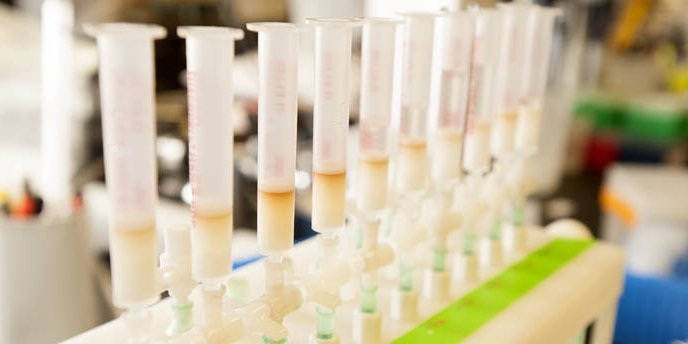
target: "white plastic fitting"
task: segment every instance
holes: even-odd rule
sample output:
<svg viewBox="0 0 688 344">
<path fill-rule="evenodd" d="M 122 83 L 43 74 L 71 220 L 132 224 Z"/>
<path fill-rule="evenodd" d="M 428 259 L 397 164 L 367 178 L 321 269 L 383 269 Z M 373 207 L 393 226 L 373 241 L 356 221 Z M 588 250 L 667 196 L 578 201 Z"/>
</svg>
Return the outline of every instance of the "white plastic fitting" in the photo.
<svg viewBox="0 0 688 344">
<path fill-rule="evenodd" d="M 425 270 L 424 278 L 423 298 L 436 302 L 439 302 L 447 300 L 450 294 L 450 288 L 451 274 L 448 270 L 440 271 L 430 270 Z"/>
<path fill-rule="evenodd" d="M 243 322 L 241 318 L 237 316 L 234 316 L 223 319 L 221 326 L 213 329 L 209 330 L 207 334 L 208 343 L 213 344 L 220 344 L 231 343 L 236 341 L 240 339 L 244 336 L 244 326 Z"/>
<path fill-rule="evenodd" d="M 237 313 L 241 316 L 244 322 L 244 327 L 248 333 L 257 333 L 262 334 L 271 339 L 278 340 L 286 338 L 288 333 L 286 328 L 281 323 L 274 320 L 270 317 L 271 312 L 268 304 L 264 301 L 265 297 L 262 298 L 237 309 Z"/>
<path fill-rule="evenodd" d="M 394 250 L 390 244 L 380 244 L 377 248 L 370 250 L 361 253 L 353 259 L 351 264 L 356 272 L 361 273 L 366 273 L 375 271 L 393 262 L 395 255 Z"/>
<path fill-rule="evenodd" d="M 484 259 L 482 263 L 487 267 L 493 269 L 497 268 L 503 265 L 503 252 L 502 241 L 501 236 L 497 238 L 484 238 L 485 255 L 483 255 Z"/>
<path fill-rule="evenodd" d="M 189 297 L 197 283 L 192 279 L 191 264 L 191 255 L 190 232 L 189 227 L 185 225 L 175 225 L 166 229 L 164 238 L 165 242 L 165 252 L 160 257 L 160 268 L 162 276 L 163 285 L 167 288 L 172 300 L 171 307 L 173 315 L 173 319 L 166 331 L 167 336 L 174 336 L 187 331 L 193 327 L 191 311 L 192 311 L 192 303 Z"/>
<path fill-rule="evenodd" d="M 245 327 L 248 332 L 255 332 L 260 333 L 273 340 L 279 340 L 287 338 L 288 332 L 286 328 L 281 323 L 285 316 L 299 308 L 303 302 L 303 297 L 299 289 L 295 285 L 288 284 L 278 291 L 276 290 L 264 295 L 259 299 L 243 307 L 237 309 L 238 314 L 243 318 Z"/>
<path fill-rule="evenodd" d="M 418 317 L 418 294 L 417 290 L 406 291 L 397 289 L 392 290 L 392 297 L 391 310 L 392 318 L 399 321 L 408 322 L 415 321 Z"/>
<path fill-rule="evenodd" d="M 478 258 L 476 253 L 469 255 L 463 254 L 457 255 L 455 262 L 454 269 L 454 281 L 460 283 L 464 284 L 471 285 L 478 281 L 479 277 L 478 271 Z"/>
<path fill-rule="evenodd" d="M 318 338 L 316 334 L 313 334 L 309 336 L 309 344 L 339 344 L 340 342 L 339 337 L 335 335 L 331 337 L 326 339 L 320 338 Z"/>
<path fill-rule="evenodd" d="M 381 342 L 381 332 L 382 318 L 379 311 L 372 313 L 367 313 L 357 310 L 354 312 L 353 325 L 353 337 L 354 343 L 361 344 L 377 344 Z"/>
<path fill-rule="evenodd" d="M 223 325 L 223 300 L 225 292 L 225 287 L 221 284 L 213 286 L 211 285 L 199 285 L 198 290 L 200 294 L 201 318 L 200 324 L 208 330 L 214 329 Z"/>
<path fill-rule="evenodd" d="M 153 324 L 153 315 L 148 307 L 143 307 L 141 308 L 132 308 L 130 309 L 122 315 L 122 319 L 125 323 L 128 334 L 128 344 L 141 344 L 148 343 L 151 339 Z"/>
</svg>

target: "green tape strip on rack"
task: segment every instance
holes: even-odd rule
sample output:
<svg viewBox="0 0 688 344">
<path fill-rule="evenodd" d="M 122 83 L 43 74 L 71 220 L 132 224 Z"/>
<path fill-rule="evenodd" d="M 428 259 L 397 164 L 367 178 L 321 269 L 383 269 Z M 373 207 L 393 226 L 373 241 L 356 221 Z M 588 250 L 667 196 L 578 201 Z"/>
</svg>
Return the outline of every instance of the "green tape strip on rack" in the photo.
<svg viewBox="0 0 688 344">
<path fill-rule="evenodd" d="M 461 298 L 397 339 L 392 342 L 397 344 L 416 343 L 455 343 L 460 342 L 528 292 L 592 245 L 594 241 L 587 241 L 564 239 L 555 239 L 522 259 Z"/>
</svg>

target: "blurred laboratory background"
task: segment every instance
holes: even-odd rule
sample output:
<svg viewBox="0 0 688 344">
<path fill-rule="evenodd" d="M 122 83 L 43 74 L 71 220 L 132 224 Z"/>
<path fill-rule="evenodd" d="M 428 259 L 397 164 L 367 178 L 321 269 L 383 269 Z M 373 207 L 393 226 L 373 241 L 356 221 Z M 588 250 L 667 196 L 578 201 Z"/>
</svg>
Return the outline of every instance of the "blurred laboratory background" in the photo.
<svg viewBox="0 0 688 344">
<path fill-rule="evenodd" d="M 173 33 L 179 25 L 214 25 L 244 28 L 247 22 L 266 21 L 304 22 L 304 18 L 322 16 L 353 17 L 394 15 L 399 10 L 453 8 L 473 3 L 494 7 L 494 0 L 421 0 L 124 0 L 102 1 L 74 0 L 75 12 L 72 93 L 73 107 L 63 123 L 52 123 L 72 134 L 46 143 L 42 128 L 42 71 L 41 38 L 41 0 L 0 0 L 0 269 L 0 343 L 55 343 L 120 315 L 111 302 L 107 226 L 107 199 L 105 190 L 98 80 L 98 59 L 95 42 L 83 31 L 83 24 L 120 21 L 163 25 L 171 34 L 155 43 L 158 178 L 160 198 L 157 227 L 189 222 L 191 191 L 188 178 L 188 125 L 184 41 Z M 552 51 L 553 56 L 538 154 L 531 166 L 537 177 L 537 193 L 529 200 L 528 215 L 542 225 L 568 216 L 582 220 L 597 237 L 623 245 L 627 251 L 627 277 L 616 324 L 615 343 L 664 343 L 688 338 L 688 75 L 688 0 L 565 0 L 537 2 L 561 8 L 563 14 L 557 21 Z M 258 259 L 256 240 L 257 69 L 257 34 L 245 31 L 246 39 L 237 42 L 234 69 L 235 102 L 234 107 L 234 261 L 236 267 Z M 304 36 L 299 73 L 299 108 L 295 235 L 297 241 L 311 236 L 310 207 L 313 67 L 312 43 Z M 351 125 L 357 124 L 359 59 L 353 55 Z M 43 179 L 52 174 L 65 180 L 66 193 L 75 197 L 48 199 L 60 190 L 45 190 Z M 46 202 L 61 202 L 70 216 L 53 216 L 43 211 Z M 66 152 L 67 161 L 44 156 L 46 151 Z M 350 151 L 355 151 L 357 140 L 351 139 Z"/>
</svg>

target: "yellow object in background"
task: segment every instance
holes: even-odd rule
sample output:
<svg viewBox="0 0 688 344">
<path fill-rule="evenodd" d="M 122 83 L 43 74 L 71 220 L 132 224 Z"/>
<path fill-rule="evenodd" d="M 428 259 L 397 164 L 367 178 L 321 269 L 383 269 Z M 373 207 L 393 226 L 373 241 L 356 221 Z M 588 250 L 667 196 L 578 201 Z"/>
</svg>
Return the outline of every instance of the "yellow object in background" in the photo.
<svg viewBox="0 0 688 344">
<path fill-rule="evenodd" d="M 625 5 L 614 25 L 612 32 L 610 44 L 613 49 L 619 51 L 623 51 L 629 49 L 635 41 L 635 38 L 648 16 L 653 0 L 628 0 Z"/>
<path fill-rule="evenodd" d="M 667 85 L 669 89 L 673 92 L 684 92 L 688 91 L 688 63 L 684 63 L 684 64 L 676 66 L 670 73 L 668 76 Z"/>
</svg>

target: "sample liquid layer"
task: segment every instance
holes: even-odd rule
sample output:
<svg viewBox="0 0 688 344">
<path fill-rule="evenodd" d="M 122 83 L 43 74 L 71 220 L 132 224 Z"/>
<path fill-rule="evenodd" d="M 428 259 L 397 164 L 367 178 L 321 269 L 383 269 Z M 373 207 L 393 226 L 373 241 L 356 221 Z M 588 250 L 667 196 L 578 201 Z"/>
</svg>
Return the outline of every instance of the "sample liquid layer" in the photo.
<svg viewBox="0 0 688 344">
<path fill-rule="evenodd" d="M 260 252 L 266 255 L 282 253 L 288 250 L 293 246 L 294 234 L 294 222 L 295 200 L 294 190 L 274 192 L 265 191 L 258 189 L 258 206 L 257 229 L 258 243 Z"/>
<path fill-rule="evenodd" d="M 434 154 L 432 163 L 433 169 L 433 176 L 434 180 L 439 181 L 455 180 L 461 177 L 462 168 L 461 163 L 463 140 L 463 135 L 460 131 L 456 130 L 441 129 L 435 137 L 435 141 Z"/>
<path fill-rule="evenodd" d="M 157 262 L 156 238 L 154 224 L 146 227 L 133 229 L 114 228 L 110 230 L 110 250 L 114 304 L 118 307 L 125 308 L 138 307 L 155 303 L 159 297 Z"/>
<path fill-rule="evenodd" d="M 515 143 L 515 136 L 517 116 L 515 112 L 508 112 L 501 114 L 497 117 L 492 134 L 491 143 L 491 150 L 493 155 L 500 158 L 510 154 L 513 152 Z"/>
<path fill-rule="evenodd" d="M 489 122 L 478 122 L 473 129 L 467 133 L 466 138 L 464 154 L 464 167 L 471 172 L 484 172 L 489 168 L 490 158 L 490 126 Z"/>
<path fill-rule="evenodd" d="M 195 280 L 205 282 L 220 282 L 230 274 L 232 266 L 231 253 L 232 234 L 233 234 L 232 223 L 232 214 L 230 210 L 216 215 L 208 215 L 196 210 L 194 217 L 194 226 L 192 232 L 192 273 Z"/>
<path fill-rule="evenodd" d="M 387 199 L 387 188 L 388 180 L 387 176 L 388 170 L 388 161 L 387 157 L 367 157 L 363 156 L 359 161 L 357 193 L 357 205 L 360 211 L 379 211 L 385 208 Z"/>
<path fill-rule="evenodd" d="M 539 107 L 531 106 L 525 106 L 519 110 L 517 122 L 516 135 L 516 146 L 521 152 L 532 153 L 536 151 L 539 138 L 539 134 L 541 121 L 541 110 Z"/>
<path fill-rule="evenodd" d="M 312 199 L 312 228 L 316 231 L 321 233 L 336 230 L 344 226 L 345 222 L 345 198 L 346 174 L 344 171 L 335 173 L 321 173 L 313 172 Z"/>
<path fill-rule="evenodd" d="M 415 142 L 413 143 L 401 143 L 399 147 L 397 165 L 397 174 L 396 183 L 398 191 L 403 192 L 410 192 L 422 190 L 426 184 L 428 163 L 427 160 L 427 148 L 425 142 Z"/>
</svg>

